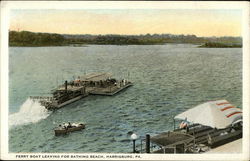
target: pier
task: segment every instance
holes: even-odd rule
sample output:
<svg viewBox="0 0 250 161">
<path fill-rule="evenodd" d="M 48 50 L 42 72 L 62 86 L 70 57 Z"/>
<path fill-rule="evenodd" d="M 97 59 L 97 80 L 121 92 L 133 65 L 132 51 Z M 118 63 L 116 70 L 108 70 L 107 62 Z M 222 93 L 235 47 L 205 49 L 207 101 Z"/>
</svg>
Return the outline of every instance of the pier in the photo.
<svg viewBox="0 0 250 161">
<path fill-rule="evenodd" d="M 175 119 L 174 122 L 174 127 L 172 131 L 169 131 L 158 134 L 151 137 L 148 133 L 145 138 L 141 138 L 141 148 L 140 153 L 204 153 L 209 151 L 212 149 L 219 149 L 217 148 L 237 140 L 241 140 L 242 136 L 242 113 L 241 109 L 237 108 L 225 100 L 219 100 L 215 101 L 211 101 L 201 104 L 182 113 L 181 113 L 174 117 L 176 119 L 182 120 L 178 129 L 175 128 Z M 206 118 L 199 116 L 204 116 L 203 111 L 205 114 Z M 145 149 L 142 149 L 144 143 L 145 145 Z"/>
<path fill-rule="evenodd" d="M 141 139 L 140 147 L 142 148 L 138 151 L 141 153 L 153 153 L 162 154 L 173 153 L 171 154 L 178 153 L 204 153 L 214 149 L 216 149 L 231 142 L 236 141 L 242 138 L 242 132 L 241 125 L 230 126 L 230 127 L 223 129 L 217 129 L 201 125 L 193 126 L 191 131 L 187 132 L 186 130 L 180 129 L 176 129 L 172 131 L 163 132 L 157 135 L 151 136 L 147 139 L 147 137 Z M 143 146 L 145 147 L 143 150 Z"/>
</svg>

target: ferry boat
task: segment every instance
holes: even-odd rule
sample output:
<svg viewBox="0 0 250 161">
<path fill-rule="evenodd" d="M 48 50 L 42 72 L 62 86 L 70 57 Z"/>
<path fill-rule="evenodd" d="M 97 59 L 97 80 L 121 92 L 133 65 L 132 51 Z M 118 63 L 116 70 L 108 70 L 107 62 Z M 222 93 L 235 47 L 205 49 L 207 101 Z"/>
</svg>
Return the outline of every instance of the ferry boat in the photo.
<svg viewBox="0 0 250 161">
<path fill-rule="evenodd" d="M 49 110 L 55 110 L 60 108 L 71 103 L 88 96 L 89 95 L 102 95 L 111 96 L 133 85 L 130 81 L 124 79 L 120 80 L 114 79 L 110 73 L 92 73 L 87 75 L 81 76 L 74 80 L 69 82 L 67 81 L 62 85 L 58 86 L 56 89 L 52 90 L 52 97 L 31 96 L 30 98 L 39 100 L 39 102 Z"/>
</svg>

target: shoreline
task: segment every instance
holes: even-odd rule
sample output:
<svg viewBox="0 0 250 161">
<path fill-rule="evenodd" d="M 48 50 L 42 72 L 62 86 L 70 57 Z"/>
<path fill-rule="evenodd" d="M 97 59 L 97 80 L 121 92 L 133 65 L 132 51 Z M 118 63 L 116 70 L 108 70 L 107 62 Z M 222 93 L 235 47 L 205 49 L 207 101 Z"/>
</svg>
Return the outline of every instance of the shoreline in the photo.
<svg viewBox="0 0 250 161">
<path fill-rule="evenodd" d="M 79 35 L 65 34 L 45 33 L 41 33 L 26 31 L 9 31 L 9 46 L 29 47 L 52 46 L 71 46 L 94 45 L 154 45 L 163 45 L 172 43 L 177 44 L 193 44 L 202 46 L 207 47 L 229 47 L 237 45 L 241 46 L 242 41 L 241 37 L 226 36 L 220 37 L 198 37 L 195 35 L 188 35 L 178 34 L 180 35 L 161 33 L 163 34 L 152 34 L 130 35 L 118 35 L 114 34 L 98 35 L 81 34 Z"/>
<path fill-rule="evenodd" d="M 9 45 L 9 47 L 88 47 L 90 45 L 109 45 L 120 46 L 124 46 L 141 45 L 159 45 L 176 44 L 186 44 L 195 45 L 199 45 L 201 44 L 185 43 L 166 43 L 164 44 L 120 44 L 122 45 L 114 44 L 87 44 L 77 45 L 73 44 L 61 45 Z M 211 46 L 204 46 L 200 45 L 202 46 L 198 46 L 195 48 L 244 48 L 241 46 L 223 46 L 219 47 Z"/>
</svg>

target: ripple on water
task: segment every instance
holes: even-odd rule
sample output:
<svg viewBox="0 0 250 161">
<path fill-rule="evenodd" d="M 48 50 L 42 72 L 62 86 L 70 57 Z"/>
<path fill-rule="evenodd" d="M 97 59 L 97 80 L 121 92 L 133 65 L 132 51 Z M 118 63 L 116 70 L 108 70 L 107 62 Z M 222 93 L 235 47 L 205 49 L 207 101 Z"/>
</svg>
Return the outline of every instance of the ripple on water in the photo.
<svg viewBox="0 0 250 161">
<path fill-rule="evenodd" d="M 146 133 L 153 135 L 173 128 L 173 117 L 179 113 L 206 101 L 211 100 L 225 98 L 237 106 L 242 107 L 242 49 L 204 49 L 196 48 L 192 45 L 178 44 L 168 44 L 159 46 L 143 45 L 122 46 L 108 45 L 90 45 L 84 48 L 54 47 L 25 48 L 11 47 L 9 52 L 10 58 L 10 84 L 9 88 L 10 94 L 10 113 L 16 112 L 32 92 L 32 95 L 39 95 L 47 92 L 59 84 L 61 84 L 66 80 L 71 80 L 73 75 L 80 75 L 91 72 L 109 72 L 114 74 L 114 77 L 128 77 L 129 70 L 129 78 L 135 85 L 112 97 L 90 96 L 67 106 L 34 123 L 29 125 L 17 126 L 9 130 L 9 151 L 12 152 L 88 152 L 131 152 L 132 143 L 128 132 L 134 132 L 143 137 Z M 83 122 L 87 124 L 86 129 L 79 132 L 75 132 L 65 136 L 55 137 L 53 129 L 60 123 L 69 121 L 76 122 Z M 58 60 L 58 57 L 66 58 Z M 70 53 L 74 53 L 74 58 Z M 36 60 L 40 60 L 38 64 Z"/>
</svg>

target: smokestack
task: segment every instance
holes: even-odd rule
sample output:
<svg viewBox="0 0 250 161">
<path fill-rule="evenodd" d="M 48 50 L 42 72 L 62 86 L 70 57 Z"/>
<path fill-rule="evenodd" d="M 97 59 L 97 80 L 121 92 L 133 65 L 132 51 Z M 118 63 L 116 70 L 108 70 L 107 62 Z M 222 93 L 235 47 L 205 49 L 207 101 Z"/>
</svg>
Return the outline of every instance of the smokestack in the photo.
<svg viewBox="0 0 250 161">
<path fill-rule="evenodd" d="M 148 134 L 146 134 L 146 153 L 150 153 L 150 135 Z"/>
<path fill-rule="evenodd" d="M 65 81 L 65 93 L 67 93 L 67 81 Z"/>
</svg>

